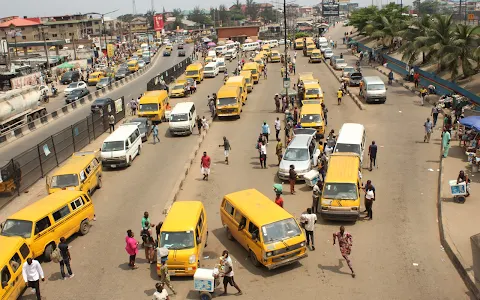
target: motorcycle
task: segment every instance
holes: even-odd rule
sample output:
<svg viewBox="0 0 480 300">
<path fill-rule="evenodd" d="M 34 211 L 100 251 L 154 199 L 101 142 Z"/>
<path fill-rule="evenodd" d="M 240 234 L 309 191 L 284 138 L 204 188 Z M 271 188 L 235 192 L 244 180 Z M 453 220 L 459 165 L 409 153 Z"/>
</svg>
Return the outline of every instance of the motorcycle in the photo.
<svg viewBox="0 0 480 300">
<path fill-rule="evenodd" d="M 44 93 L 40 96 L 39 100 L 40 102 L 45 103 L 49 103 L 49 96 L 46 94 L 48 93 Z"/>
<path fill-rule="evenodd" d="M 52 88 L 52 96 L 55 97 L 58 95 L 58 91 L 57 88 L 53 87 Z"/>
</svg>

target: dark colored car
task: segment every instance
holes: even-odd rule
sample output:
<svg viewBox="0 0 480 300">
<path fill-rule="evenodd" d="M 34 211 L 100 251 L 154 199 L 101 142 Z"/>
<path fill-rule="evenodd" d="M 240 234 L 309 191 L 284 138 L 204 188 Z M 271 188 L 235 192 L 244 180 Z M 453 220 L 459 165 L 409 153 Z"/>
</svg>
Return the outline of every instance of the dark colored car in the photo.
<svg viewBox="0 0 480 300">
<path fill-rule="evenodd" d="M 110 85 L 115 81 L 113 78 L 109 77 L 103 77 L 96 85 L 96 90 L 101 89 Z"/>
<path fill-rule="evenodd" d="M 170 50 L 166 50 L 163 52 L 163 56 L 171 56 L 171 51 Z"/>
<path fill-rule="evenodd" d="M 150 64 L 151 60 L 151 57 L 147 56 L 147 57 L 142 58 L 143 60 L 147 65 Z"/>
<path fill-rule="evenodd" d="M 112 110 L 113 110 L 114 105 L 114 101 L 110 98 L 97 98 L 91 105 L 91 109 L 92 113 L 99 112 L 103 112 L 105 106 L 110 105 L 110 111 Z M 108 111 L 109 113 L 109 110 L 107 110 Z"/>
<path fill-rule="evenodd" d="M 90 92 L 89 90 L 85 88 L 80 88 L 82 89 L 77 89 L 72 91 L 67 97 L 65 100 L 66 104 L 76 101 L 85 96 L 89 94 L 90 94 Z"/>
<path fill-rule="evenodd" d="M 126 77 L 132 73 L 126 68 L 122 68 L 120 69 L 119 69 L 115 75 L 115 79 L 118 80 L 122 79 Z"/>
<path fill-rule="evenodd" d="M 183 43 L 179 43 L 177 46 L 177 49 L 184 49 L 184 44 Z"/>
<path fill-rule="evenodd" d="M 68 71 L 62 75 L 60 82 L 65 85 L 70 84 L 70 83 L 79 81 L 81 77 L 81 74 L 77 71 Z"/>
<path fill-rule="evenodd" d="M 363 77 L 362 73 L 358 72 L 348 73 L 349 83 L 349 85 L 352 86 L 359 86 L 361 81 L 362 81 Z"/>
<path fill-rule="evenodd" d="M 179 58 L 181 56 L 186 56 L 186 54 L 185 50 L 179 50 L 178 53 Z"/>
<path fill-rule="evenodd" d="M 141 133 L 142 142 L 146 142 L 152 130 L 152 122 L 147 118 L 142 117 L 138 117 L 133 119 L 124 121 L 124 123 L 140 123 L 139 125 L 140 135 Z"/>
</svg>

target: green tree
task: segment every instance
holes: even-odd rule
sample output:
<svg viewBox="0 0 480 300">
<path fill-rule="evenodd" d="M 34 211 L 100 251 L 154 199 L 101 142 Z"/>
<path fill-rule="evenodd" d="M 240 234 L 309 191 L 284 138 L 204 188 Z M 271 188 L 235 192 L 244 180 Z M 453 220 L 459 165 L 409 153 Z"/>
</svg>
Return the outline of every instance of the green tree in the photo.
<svg viewBox="0 0 480 300">
<path fill-rule="evenodd" d="M 147 20 L 149 29 L 154 27 L 154 23 L 153 16 L 157 14 L 156 13 L 154 10 L 149 10 L 144 14 L 143 18 L 144 16 Z"/>
<path fill-rule="evenodd" d="M 229 23 L 230 19 L 230 13 L 227 9 L 225 5 L 221 4 L 218 9 L 218 13 L 217 15 L 223 26 Z"/>
<path fill-rule="evenodd" d="M 117 19 L 123 22 L 126 22 L 127 23 L 132 21 L 136 16 L 137 15 L 129 14 L 124 14 L 126 15 L 122 15 L 118 17 L 117 18 Z"/>
<path fill-rule="evenodd" d="M 192 12 L 188 15 L 188 19 L 199 24 L 212 24 L 212 20 L 208 14 L 202 9 L 198 6 L 195 6 Z"/>
<path fill-rule="evenodd" d="M 260 14 L 260 17 L 262 17 L 264 21 L 265 22 L 269 23 L 270 22 L 276 21 L 276 14 L 272 7 L 265 7 Z"/>
<path fill-rule="evenodd" d="M 251 20 L 256 20 L 258 16 L 259 8 L 257 3 L 253 0 L 246 0 L 246 15 L 250 17 Z"/>
<path fill-rule="evenodd" d="M 420 18 L 413 18 L 407 22 L 403 30 L 399 31 L 398 34 L 403 40 L 403 44 L 399 49 L 402 54 L 402 60 L 407 62 L 409 64 L 414 64 L 417 60 L 420 54 L 422 54 L 422 64 L 426 63 L 427 59 L 425 55 L 429 53 L 429 48 L 426 43 L 426 39 L 429 29 L 432 28 L 432 17 L 429 15 L 424 15 Z"/>
</svg>

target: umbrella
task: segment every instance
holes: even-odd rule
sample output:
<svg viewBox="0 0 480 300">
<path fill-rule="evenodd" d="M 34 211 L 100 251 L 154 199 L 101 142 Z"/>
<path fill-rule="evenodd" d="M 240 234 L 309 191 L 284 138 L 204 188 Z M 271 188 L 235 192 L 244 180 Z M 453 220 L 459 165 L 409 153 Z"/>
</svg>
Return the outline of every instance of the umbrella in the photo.
<svg viewBox="0 0 480 300">
<path fill-rule="evenodd" d="M 209 46 L 215 46 L 217 45 L 213 42 L 210 42 L 206 45 Z"/>
<path fill-rule="evenodd" d="M 480 131 L 480 116 L 469 116 L 471 117 L 467 117 L 460 120 L 460 123 L 465 126 L 470 127 L 478 131 Z"/>
<path fill-rule="evenodd" d="M 231 44 L 235 42 L 231 40 L 227 40 L 226 43 L 227 44 Z"/>
<path fill-rule="evenodd" d="M 245 43 L 251 43 L 254 41 L 251 39 L 247 39 L 246 38 Z"/>
<path fill-rule="evenodd" d="M 220 47 L 221 46 L 225 45 L 225 42 L 224 41 L 220 41 L 217 43 Z"/>
<path fill-rule="evenodd" d="M 66 62 L 58 66 L 57 67 L 57 68 L 62 69 L 68 69 L 73 68 L 76 66 L 68 62 Z"/>
<path fill-rule="evenodd" d="M 288 96 L 296 96 L 298 95 L 297 91 L 292 88 L 288 88 Z M 286 92 L 286 89 L 282 89 L 279 94 L 282 96 L 285 96 Z"/>
</svg>

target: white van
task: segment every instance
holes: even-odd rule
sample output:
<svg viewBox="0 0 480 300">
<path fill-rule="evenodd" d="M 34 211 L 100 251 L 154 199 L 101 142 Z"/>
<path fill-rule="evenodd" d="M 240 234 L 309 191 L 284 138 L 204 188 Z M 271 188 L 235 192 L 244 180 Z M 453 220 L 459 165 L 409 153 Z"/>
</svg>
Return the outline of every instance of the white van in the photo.
<svg viewBox="0 0 480 300">
<path fill-rule="evenodd" d="M 278 40 L 269 40 L 268 42 L 271 48 L 278 47 L 279 45 L 279 44 Z"/>
<path fill-rule="evenodd" d="M 246 43 L 242 45 L 242 51 L 253 51 L 259 48 L 260 48 L 260 46 L 259 42 L 253 42 L 251 43 Z"/>
<path fill-rule="evenodd" d="M 141 135 L 138 124 L 134 123 L 128 124 L 129 123 L 120 125 L 112 134 L 110 134 L 103 142 L 101 150 L 101 158 L 103 167 L 113 168 L 126 166 L 130 166 L 135 157 L 141 153 L 142 141 Z"/>
<path fill-rule="evenodd" d="M 361 164 L 362 164 L 364 152 L 366 144 L 366 132 L 364 127 L 362 124 L 352 123 L 344 123 L 341 128 L 337 140 L 334 150 L 334 152 L 350 152 L 357 153 L 360 157 Z"/>
<path fill-rule="evenodd" d="M 235 49 L 236 48 L 236 44 L 234 43 L 229 43 L 231 44 L 226 44 L 227 51 L 231 49 Z"/>
<path fill-rule="evenodd" d="M 84 45 L 80 45 L 77 47 L 77 51 L 81 51 L 86 49 Z"/>
<path fill-rule="evenodd" d="M 209 54 L 206 56 L 211 57 L 213 58 L 213 61 L 215 61 L 217 57 L 215 50 L 209 50 L 208 53 Z"/>
<path fill-rule="evenodd" d="M 226 70 L 225 59 L 226 58 L 217 58 L 216 62 L 218 69 L 219 67 L 219 72 L 224 72 Z"/>
<path fill-rule="evenodd" d="M 217 46 L 215 49 L 217 56 L 221 56 L 225 54 L 227 51 L 228 50 L 226 46 Z"/>
<path fill-rule="evenodd" d="M 365 100 L 366 103 L 375 102 L 385 103 L 386 101 L 387 91 L 385 85 L 383 81 L 380 77 L 376 76 L 367 76 L 362 78 L 363 84 L 361 91 L 361 94 Z"/>
<path fill-rule="evenodd" d="M 237 58 L 238 53 L 237 52 L 236 48 L 231 48 L 233 49 L 229 49 L 225 55 L 225 59 L 226 58 L 230 60 Z"/>
<path fill-rule="evenodd" d="M 212 78 L 216 77 L 219 73 L 219 68 L 216 62 L 210 62 L 205 66 L 203 71 L 204 77 L 208 77 Z"/>
<path fill-rule="evenodd" d="M 326 37 L 319 37 L 318 40 L 319 45 L 320 44 L 324 43 L 328 43 L 328 41 Z"/>
<path fill-rule="evenodd" d="M 182 102 L 175 105 L 175 106 L 171 112 L 169 122 L 169 130 L 172 135 L 191 135 L 195 126 L 195 122 L 197 115 L 195 106 L 193 102 Z"/>
</svg>

